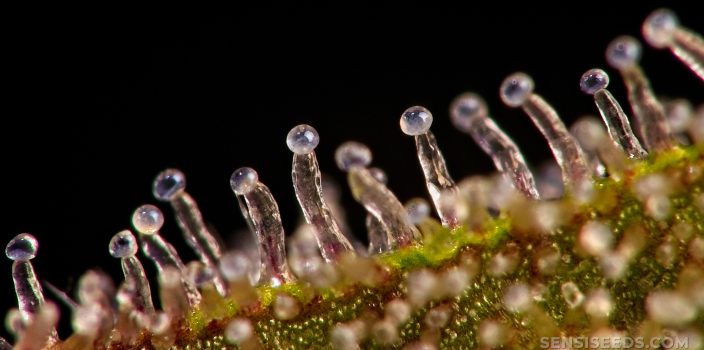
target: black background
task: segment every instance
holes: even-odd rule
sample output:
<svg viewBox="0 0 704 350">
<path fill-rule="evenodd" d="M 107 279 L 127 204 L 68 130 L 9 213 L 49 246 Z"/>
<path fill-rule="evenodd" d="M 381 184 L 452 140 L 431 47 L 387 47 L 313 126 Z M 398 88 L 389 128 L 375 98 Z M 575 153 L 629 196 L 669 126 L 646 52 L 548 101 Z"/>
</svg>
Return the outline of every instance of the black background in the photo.
<svg viewBox="0 0 704 350">
<path fill-rule="evenodd" d="M 454 178 L 492 171 L 492 164 L 469 137 L 451 128 L 447 113 L 450 100 L 463 91 L 477 91 L 487 99 L 493 116 L 519 144 L 534 167 L 550 156 L 545 142 L 526 116 L 499 103 L 498 86 L 505 76 L 520 69 L 534 76 L 537 91 L 553 104 L 568 124 L 579 116 L 596 112 L 591 99 L 579 91 L 578 79 L 587 68 L 606 67 L 602 52 L 610 40 L 621 34 L 639 35 L 641 22 L 650 11 L 664 5 L 657 2 L 633 2 L 615 7 L 611 2 L 565 2 L 537 7 L 499 2 L 490 7 L 422 9 L 395 6 L 366 8 L 256 8 L 200 13 L 167 9 L 149 15 L 137 10 L 75 9 L 40 16 L 29 13 L 14 17 L 3 50 L 6 92 L 0 131 L 4 205 L 0 240 L 4 244 L 21 231 L 36 234 L 42 246 L 34 263 L 39 277 L 73 293 L 76 278 L 88 268 L 98 267 L 120 278 L 119 263 L 106 252 L 111 235 L 130 226 L 130 214 L 139 204 L 156 202 L 151 196 L 151 180 L 164 167 L 178 167 L 188 175 L 188 190 L 198 201 L 205 217 L 226 238 L 245 225 L 227 181 L 233 170 L 241 166 L 255 167 L 278 201 L 287 231 L 292 231 L 299 216 L 290 178 L 291 155 L 284 142 L 287 131 L 296 124 L 309 123 L 322 134 L 317 153 L 322 170 L 344 185 L 345 177 L 334 165 L 333 152 L 341 142 L 352 139 L 367 143 L 374 152 L 374 163 L 387 171 L 392 188 L 402 200 L 426 194 L 412 139 L 402 134 L 397 123 L 400 113 L 410 105 L 422 104 L 435 113 L 434 129 Z M 657 93 L 703 101 L 702 83 L 667 52 L 645 47 L 642 63 Z M 704 18 L 693 2 L 669 3 L 685 25 L 704 33 Z M 15 304 L 8 259 L 0 259 L 0 315 Z M 176 245 L 185 261 L 194 258 L 181 239 L 167 205 L 159 204 L 168 218 L 162 234 Z M 355 230 L 363 235 L 363 212 L 344 187 L 345 199 Z M 612 91 L 625 102 L 621 80 L 613 70 L 607 69 L 612 75 Z M 153 267 L 144 260 L 150 275 Z"/>
</svg>

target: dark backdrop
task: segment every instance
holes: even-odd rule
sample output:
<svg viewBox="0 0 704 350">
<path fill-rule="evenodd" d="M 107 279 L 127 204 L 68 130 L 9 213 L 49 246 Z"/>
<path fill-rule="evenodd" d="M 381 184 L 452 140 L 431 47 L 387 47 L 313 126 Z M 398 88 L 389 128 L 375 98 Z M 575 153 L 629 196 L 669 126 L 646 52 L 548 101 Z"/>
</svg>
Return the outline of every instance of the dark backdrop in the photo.
<svg viewBox="0 0 704 350">
<path fill-rule="evenodd" d="M 309 123 L 317 128 L 322 137 L 317 152 L 322 169 L 341 183 L 346 178 L 334 165 L 333 152 L 341 142 L 352 139 L 367 143 L 374 152 L 374 163 L 387 171 L 391 187 L 402 200 L 426 194 L 411 138 L 401 134 L 397 118 L 406 107 L 420 103 L 435 113 L 434 129 L 455 178 L 492 171 L 492 164 L 469 137 L 451 128 L 447 105 L 457 94 L 469 90 L 481 93 L 488 101 L 493 117 L 514 137 L 534 167 L 550 156 L 544 141 L 525 115 L 500 104 L 497 89 L 504 76 L 520 69 L 534 76 L 538 92 L 552 103 L 568 123 L 595 110 L 590 98 L 579 91 L 578 79 L 586 69 L 605 66 L 603 51 L 608 42 L 620 33 L 639 36 L 640 24 L 648 13 L 663 4 L 647 2 L 613 8 L 610 2 L 570 2 L 533 8 L 500 2 L 488 9 L 342 8 L 331 9 L 306 7 L 241 9 L 209 13 L 163 11 L 149 15 L 137 10 L 68 10 L 42 15 L 27 13 L 14 16 L 4 49 L 7 94 L 0 130 L 3 184 L 2 245 L 20 232 L 33 232 L 42 243 L 35 265 L 39 277 L 71 292 L 77 277 L 87 268 L 98 267 L 120 277 L 118 261 L 108 255 L 107 244 L 112 234 L 129 227 L 131 211 L 141 203 L 154 203 L 150 189 L 153 176 L 166 167 L 178 167 L 188 175 L 188 191 L 197 199 L 205 217 L 226 237 L 245 226 L 228 183 L 231 172 L 241 166 L 253 166 L 277 198 L 287 231 L 291 231 L 299 216 L 290 178 L 291 155 L 284 142 L 287 131 L 296 124 Z M 642 63 L 658 93 L 703 101 L 702 84 L 668 53 L 646 47 Z M 0 259 L 0 315 L 16 303 L 13 296 L 9 260 Z M 701 14 L 692 3 L 669 3 L 686 25 L 704 33 Z M 168 206 L 159 204 L 169 218 L 162 234 L 174 243 L 187 261 L 192 258 L 173 222 Z M 356 232 L 363 234 L 363 212 L 344 189 L 345 199 Z M 611 69 L 613 92 L 624 101 L 621 79 Z M 150 274 L 153 266 L 143 258 Z"/>
</svg>

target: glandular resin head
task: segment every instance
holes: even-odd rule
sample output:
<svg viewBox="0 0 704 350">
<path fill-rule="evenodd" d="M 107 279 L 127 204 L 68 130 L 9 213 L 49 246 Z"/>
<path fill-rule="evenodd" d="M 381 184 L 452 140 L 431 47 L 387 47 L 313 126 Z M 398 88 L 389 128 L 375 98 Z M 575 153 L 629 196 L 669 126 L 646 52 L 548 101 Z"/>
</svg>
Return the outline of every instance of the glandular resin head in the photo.
<svg viewBox="0 0 704 350">
<path fill-rule="evenodd" d="M 156 233 L 160 230 L 164 223 L 164 216 L 160 209 L 153 205 L 148 204 L 139 207 L 134 212 L 132 216 L 132 223 L 135 229 L 140 233 L 149 235 Z"/>
<path fill-rule="evenodd" d="M 344 171 L 350 171 L 350 169 L 367 167 L 372 162 L 372 156 L 371 152 L 367 146 L 358 142 L 350 141 L 344 143 L 338 147 L 335 153 L 335 160 L 338 167 Z"/>
<path fill-rule="evenodd" d="M 313 151 L 318 145 L 320 139 L 317 131 L 311 125 L 302 124 L 291 129 L 286 138 L 286 144 L 291 151 L 297 154 L 307 154 Z"/>
<path fill-rule="evenodd" d="M 257 172 L 253 169 L 248 167 L 244 167 L 236 170 L 232 175 L 230 179 L 230 185 L 233 191 L 238 195 L 243 195 L 248 193 L 252 191 L 256 185 L 258 181 L 258 176 Z"/>
<path fill-rule="evenodd" d="M 152 190 L 154 197 L 162 201 L 170 201 L 185 191 L 186 183 L 185 175 L 179 169 L 167 169 L 158 174 L 153 184 Z"/>
<path fill-rule="evenodd" d="M 27 233 L 23 233 L 12 239 L 6 246 L 5 253 L 8 258 L 14 261 L 27 261 L 31 260 L 36 256 L 38 248 L 38 242 L 35 237 Z"/>
<path fill-rule="evenodd" d="M 560 198 L 539 192 L 531 170 L 514 141 L 490 118 L 486 101 L 476 94 L 464 93 L 451 103 L 449 120 L 437 118 L 469 134 L 493 161 L 498 174 L 471 177 L 454 185 L 430 128 L 434 116 L 418 105 L 401 113 L 401 132 L 414 137 L 423 174 L 431 200 L 412 198 L 404 207 L 387 186 L 384 171 L 370 167 L 373 155 L 366 145 L 352 140 L 339 146 L 333 159 L 319 159 L 336 165 L 347 174 L 352 195 L 365 208 L 370 249 L 347 242 L 343 211 L 324 197 L 315 149 L 319 144 L 318 131 L 306 124 L 295 126 L 286 136 L 286 145 L 294 154 L 293 185 L 306 220 L 293 237 L 286 237 L 277 203 L 254 169 L 246 167 L 235 170 L 229 181 L 256 241 L 256 255 L 248 251 L 221 251 L 215 235 L 206 226 L 192 198 L 185 191 L 185 174 L 173 168 L 161 172 L 153 183 L 153 196 L 174 206 L 179 227 L 200 260 L 184 263 L 166 237 L 174 237 L 172 232 L 161 232 L 165 217 L 155 205 L 142 205 L 132 213 L 136 236 L 126 229 L 107 239 L 109 254 L 118 259 L 125 277 L 115 285 L 94 270 L 81 279 L 77 302 L 58 290 L 57 294 L 71 307 L 74 335 L 60 340 L 55 330 L 58 318 L 56 305 L 46 300 L 32 264 L 39 242 L 30 234 L 19 234 L 6 245 L 5 255 L 13 262 L 11 275 L 19 306 L 8 313 L 7 328 L 14 334 L 14 349 L 271 349 L 349 348 L 442 349 L 489 348 L 526 349 L 555 347 L 565 348 L 632 340 L 666 348 L 703 348 L 704 340 L 704 113 L 660 102 L 638 64 L 643 49 L 635 38 L 619 37 L 607 46 L 606 61 L 623 76 L 639 129 L 633 132 L 627 115 L 607 89 L 609 77 L 602 69 L 592 69 L 564 85 L 593 96 L 601 120 L 586 116 L 568 129 L 552 106 L 536 93 L 532 77 L 518 72 L 497 83 L 499 97 L 509 108 L 521 107 L 543 133 L 560 167 L 565 192 Z M 683 28 L 669 10 L 657 10 L 646 19 L 641 30 L 650 46 L 668 48 L 700 77 L 704 40 Z M 151 286 L 140 261 L 146 257 L 157 265 L 159 283 Z M 10 346 L 0 337 L 1 350 Z M 675 127 L 661 124 L 669 119 Z"/>
</svg>

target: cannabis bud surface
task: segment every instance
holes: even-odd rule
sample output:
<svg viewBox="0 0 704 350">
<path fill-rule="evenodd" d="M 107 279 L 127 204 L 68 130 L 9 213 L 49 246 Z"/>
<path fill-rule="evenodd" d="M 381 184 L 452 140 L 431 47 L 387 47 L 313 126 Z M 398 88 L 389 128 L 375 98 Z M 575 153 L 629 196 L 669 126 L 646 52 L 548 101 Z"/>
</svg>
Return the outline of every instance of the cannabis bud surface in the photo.
<svg viewBox="0 0 704 350">
<path fill-rule="evenodd" d="M 287 239 L 276 200 L 255 169 L 241 166 L 230 177 L 231 190 L 256 242 L 255 251 L 227 251 L 204 220 L 195 199 L 187 192 L 186 175 L 177 169 L 165 169 L 153 182 L 153 198 L 168 204 L 196 261 L 186 262 L 160 232 L 167 217 L 155 205 L 143 204 L 133 212 L 131 227 L 105 239 L 109 253 L 121 267 L 125 278 L 116 282 L 101 272 L 89 271 L 79 279 L 76 301 L 49 284 L 44 284 L 71 308 L 73 335 L 61 340 L 55 329 L 60 316 L 56 304 L 47 301 L 31 260 L 38 254 L 41 240 L 26 232 L 16 236 L 5 246 L 19 306 L 7 313 L 6 325 L 14 337 L 14 347 L 0 337 L 0 350 L 82 349 L 348 349 L 369 348 L 442 349 L 563 347 L 575 339 L 636 339 L 655 346 L 704 348 L 704 104 L 697 109 L 682 100 L 660 101 L 639 64 L 641 45 L 635 37 L 617 37 L 606 49 L 606 59 L 625 85 L 632 116 L 607 89 L 613 80 L 604 69 L 590 69 L 579 79 L 579 88 L 592 99 L 601 118 L 583 118 L 568 128 L 530 75 L 520 72 L 507 76 L 497 92 L 506 106 L 521 109 L 544 136 L 561 172 L 561 179 L 554 187 L 540 188 L 518 145 L 500 128 L 482 97 L 470 92 L 458 96 L 449 107 L 450 121 L 459 131 L 469 134 L 495 166 L 497 174 L 453 180 L 431 127 L 438 115 L 421 106 L 413 106 L 400 113 L 399 129 L 413 139 L 430 201 L 418 197 L 403 204 L 387 185 L 387 174 L 372 165 L 372 149 L 352 140 L 337 147 L 334 161 L 346 174 L 352 196 L 366 212 L 368 247 L 352 236 L 337 194 L 323 180 L 315 150 L 324 141 L 312 125 L 293 126 L 284 141 L 292 153 L 292 182 L 305 222 Z M 641 30 L 648 45 L 669 50 L 704 82 L 704 39 L 681 25 L 670 10 L 656 10 L 645 21 Z M 142 263 L 154 264 L 159 275 L 156 286 L 148 280 Z"/>
</svg>

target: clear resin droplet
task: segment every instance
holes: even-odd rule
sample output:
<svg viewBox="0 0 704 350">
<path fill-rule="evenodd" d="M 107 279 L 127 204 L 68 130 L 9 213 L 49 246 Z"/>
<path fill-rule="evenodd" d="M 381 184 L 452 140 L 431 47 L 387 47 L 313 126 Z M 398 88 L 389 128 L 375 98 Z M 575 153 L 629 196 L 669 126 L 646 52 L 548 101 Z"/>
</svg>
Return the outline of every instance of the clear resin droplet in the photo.
<svg viewBox="0 0 704 350">
<path fill-rule="evenodd" d="M 474 140 L 492 160 L 497 170 L 512 183 L 515 188 L 529 198 L 537 199 L 540 197 L 534 177 L 517 145 L 512 140 L 488 115 L 488 109 L 483 99 L 474 93 L 467 93 L 459 96 L 453 101 L 450 109 L 451 119 L 456 127 L 461 131 L 469 133 Z"/>
<path fill-rule="evenodd" d="M 446 211 L 440 204 L 442 192 L 457 191 L 455 184 L 450 176 L 444 159 L 434 136 L 429 129 L 432 123 L 432 114 L 426 108 L 419 106 L 415 106 L 407 109 L 401 116 L 400 123 L 403 132 L 414 137 L 415 139 L 418 158 L 425 177 L 426 185 L 442 223 L 444 226 L 453 228 L 458 226 L 459 222 L 453 213 Z"/>
<path fill-rule="evenodd" d="M 623 36 L 613 40 L 607 49 L 607 59 L 612 66 L 618 69 L 622 76 L 628 92 L 628 96 L 644 146 L 649 151 L 661 151 L 671 148 L 671 143 L 667 119 L 663 107 L 656 97 L 650 86 L 650 84 L 638 63 L 640 55 L 640 45 L 637 40 L 631 37 Z"/>
<path fill-rule="evenodd" d="M 372 157 L 371 152 L 367 146 L 357 142 L 351 141 L 344 143 L 338 147 L 335 153 L 335 158 L 337 166 L 344 171 L 349 171 L 354 168 L 366 167 L 371 163 Z"/>
<path fill-rule="evenodd" d="M 156 206 L 147 204 L 139 207 L 134 212 L 132 218 L 132 224 L 139 233 L 147 235 L 157 233 L 163 225 L 164 221 L 163 213 Z"/>
<path fill-rule="evenodd" d="M 520 73 L 515 73 L 507 77 L 502 83 L 500 89 L 500 97 L 505 104 L 511 107 L 518 107 L 525 103 L 534 90 L 534 83 L 532 78 L 526 74 L 519 72 Z"/>
<path fill-rule="evenodd" d="M 242 167 L 244 168 L 237 169 L 232 175 L 230 179 L 230 185 L 235 194 L 239 195 L 243 195 L 248 193 L 253 190 L 258 182 L 258 175 L 254 169 L 247 167 Z"/>
<path fill-rule="evenodd" d="M 324 259 L 329 262 L 334 261 L 343 254 L 355 252 L 352 246 L 343 233 L 341 229 L 324 200 L 322 188 L 320 171 L 315 152 L 303 153 L 294 152 L 292 168 L 292 179 L 296 197 L 303 212 L 306 222 L 314 226 L 318 245 Z"/>
<path fill-rule="evenodd" d="M 593 95 L 596 91 L 607 88 L 609 83 L 609 78 L 608 74 L 604 71 L 600 69 L 590 69 L 589 71 L 585 72 L 582 76 L 580 80 L 580 87 L 582 91 L 588 94 Z"/>
<path fill-rule="evenodd" d="M 152 188 L 154 197 L 162 201 L 170 201 L 185 191 L 186 183 L 186 179 L 184 174 L 179 169 L 166 169 L 157 175 Z"/>
<path fill-rule="evenodd" d="M 433 116 L 427 109 L 421 106 L 413 106 L 404 111 L 400 119 L 400 127 L 405 134 L 412 136 L 420 135 L 428 132 L 433 122 Z"/>
<path fill-rule="evenodd" d="M 214 235 L 209 231 L 204 222 L 199 208 L 196 202 L 185 190 L 185 175 L 176 169 L 167 169 L 157 176 L 153 184 L 154 194 L 157 198 L 168 201 L 171 205 L 176 216 L 176 220 L 183 234 L 186 241 L 196 254 L 201 262 L 202 262 L 214 272 L 214 283 L 219 293 L 224 296 L 227 292 L 227 285 L 217 269 L 217 261 L 221 255 L 221 250 L 220 245 Z M 160 187 L 160 183 L 167 182 L 163 187 L 168 187 L 168 182 L 175 183 L 174 187 L 178 187 L 178 191 L 173 191 L 172 195 L 167 196 L 160 198 L 156 190 Z"/>
<path fill-rule="evenodd" d="M 285 235 L 278 206 L 269 189 L 262 182 L 257 182 L 250 190 L 243 194 L 242 210 L 243 216 L 249 220 L 257 239 L 261 263 L 259 284 L 268 283 L 275 287 L 294 280 L 286 260 L 285 244 L 284 239 Z M 233 190 L 235 194 L 239 194 L 234 185 Z M 255 179 L 257 173 L 250 169 L 254 174 Z M 241 169 L 232 174 L 235 176 Z"/>
<path fill-rule="evenodd" d="M 676 16 L 670 9 L 658 9 L 650 14 L 644 21 L 642 29 L 644 39 L 652 46 L 658 48 L 664 48 L 671 44 L 673 39 L 673 36 L 679 24 Z"/>
<path fill-rule="evenodd" d="M 133 234 L 129 230 L 125 230 L 120 232 L 113 236 L 109 244 L 109 251 L 112 256 L 116 258 L 124 258 L 134 256 L 137 252 L 139 248 L 137 241 Z"/>
<path fill-rule="evenodd" d="M 627 36 L 622 36 L 613 40 L 608 46 L 606 52 L 606 59 L 609 65 L 620 70 L 629 68 L 637 64 L 640 59 L 642 49 L 640 43 L 635 38 Z"/>
<path fill-rule="evenodd" d="M 297 154 L 307 154 L 313 151 L 317 146 L 319 142 L 319 133 L 310 125 L 303 124 L 295 127 L 290 130 L 287 136 L 286 141 L 288 148 L 293 152 Z"/>
<path fill-rule="evenodd" d="M 30 234 L 23 233 L 13 238 L 6 246 L 5 253 L 8 258 L 14 261 L 28 261 L 32 259 L 36 256 L 38 248 L 38 242 L 35 237 Z"/>
<path fill-rule="evenodd" d="M 582 184 L 591 181 L 591 172 L 587 164 L 583 151 L 574 138 L 569 132 L 555 110 L 541 97 L 531 92 L 520 105 L 524 111 L 532 120 L 547 140 L 553 154 L 562 171 L 563 182 L 567 188 L 573 189 Z M 522 73 L 516 73 L 506 78 L 505 83 L 523 79 L 531 79 Z M 515 106 L 510 104 L 504 99 L 505 103 L 510 106 Z M 522 78 L 512 78 L 518 76 Z"/>
</svg>

